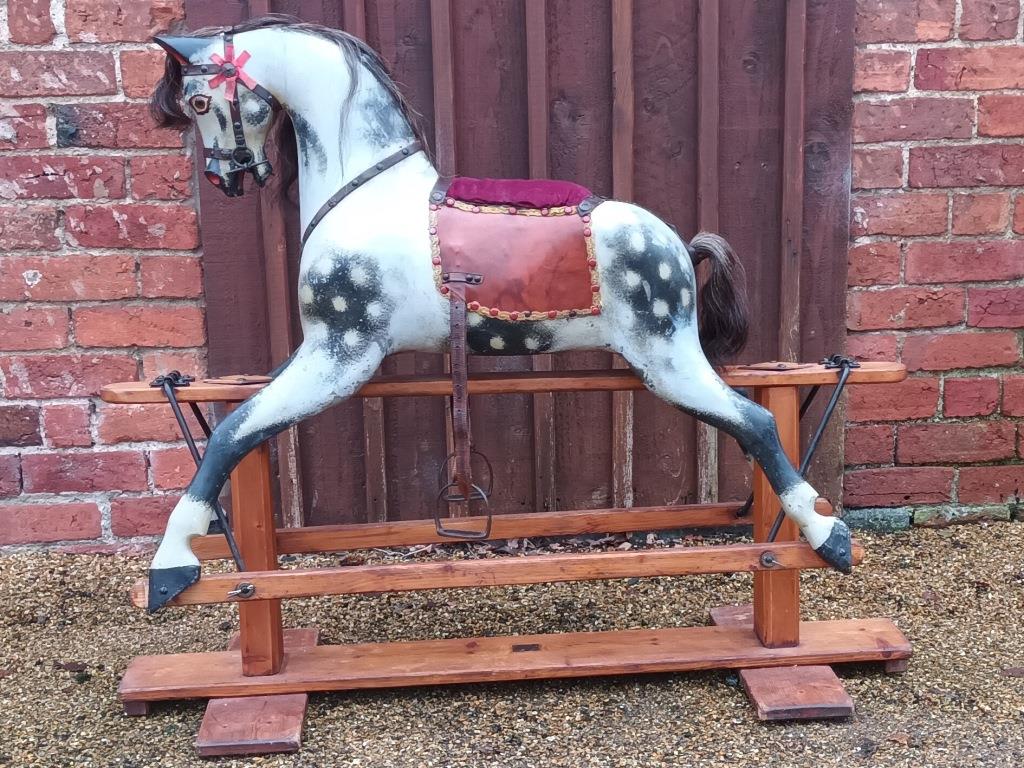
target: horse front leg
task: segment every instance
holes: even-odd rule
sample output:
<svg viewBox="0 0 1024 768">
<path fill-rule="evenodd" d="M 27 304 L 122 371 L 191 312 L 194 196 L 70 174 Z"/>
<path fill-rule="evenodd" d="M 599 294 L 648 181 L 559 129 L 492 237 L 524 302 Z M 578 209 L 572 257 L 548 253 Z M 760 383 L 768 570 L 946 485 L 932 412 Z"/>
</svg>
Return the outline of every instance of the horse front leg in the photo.
<svg viewBox="0 0 1024 768">
<path fill-rule="evenodd" d="M 206 533 L 218 497 L 231 472 L 249 451 L 291 425 L 349 397 L 373 375 L 385 355 L 377 344 L 370 344 L 358 358 L 340 357 L 328 344 L 307 342 L 302 345 L 272 382 L 232 412 L 212 433 L 199 469 L 170 516 L 162 540 L 150 566 L 148 611 L 154 613 L 200 578 L 200 562 L 191 549 L 191 539 Z"/>
</svg>

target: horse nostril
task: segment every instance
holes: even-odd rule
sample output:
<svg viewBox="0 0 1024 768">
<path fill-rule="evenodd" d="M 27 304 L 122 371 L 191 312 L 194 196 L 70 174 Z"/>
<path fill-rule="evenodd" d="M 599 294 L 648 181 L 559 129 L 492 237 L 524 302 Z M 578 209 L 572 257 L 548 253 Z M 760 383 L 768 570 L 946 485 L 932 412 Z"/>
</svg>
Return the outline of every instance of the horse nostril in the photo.
<svg viewBox="0 0 1024 768">
<path fill-rule="evenodd" d="M 208 181 L 215 186 L 221 187 L 222 181 L 219 175 L 211 171 L 207 171 L 204 175 L 205 175 Z"/>
</svg>

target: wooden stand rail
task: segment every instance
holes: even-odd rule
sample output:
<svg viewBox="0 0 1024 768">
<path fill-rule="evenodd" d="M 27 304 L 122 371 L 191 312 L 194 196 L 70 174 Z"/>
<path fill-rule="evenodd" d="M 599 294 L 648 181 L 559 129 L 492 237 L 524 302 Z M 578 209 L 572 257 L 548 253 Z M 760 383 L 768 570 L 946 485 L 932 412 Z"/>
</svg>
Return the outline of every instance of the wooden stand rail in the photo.
<svg viewBox="0 0 1024 768">
<path fill-rule="evenodd" d="M 906 639 L 888 619 L 800 622 L 799 570 L 826 567 L 787 520 L 774 544 L 765 542 L 779 503 L 762 473 L 755 470 L 752 518 L 736 519 L 737 503 L 503 515 L 495 518 L 492 539 L 731 526 L 753 522 L 755 544 L 379 565 L 323 569 L 277 570 L 277 555 L 440 542 L 431 520 L 273 530 L 269 453 L 265 445 L 249 454 L 231 476 L 235 532 L 249 572 L 206 575 L 172 603 L 178 605 L 239 601 L 240 627 L 237 648 L 222 652 L 138 657 L 129 664 L 119 690 L 127 712 L 142 715 L 150 702 L 184 698 L 247 697 L 212 700 L 199 745 L 202 754 L 247 754 L 297 748 L 306 692 L 415 685 L 728 668 L 769 668 L 743 679 L 763 718 L 849 715 L 848 699 L 828 663 L 879 661 L 899 671 L 912 651 Z M 716 626 L 318 647 L 312 634 L 286 644 L 280 609 L 280 599 L 325 595 L 739 571 L 754 572 L 753 607 L 715 612 Z M 749 388 L 751 397 L 774 413 L 785 450 L 796 461 L 799 451 L 799 386 L 835 384 L 839 374 L 820 365 L 768 364 L 726 368 L 723 378 L 732 386 Z M 478 375 L 469 381 L 472 394 L 639 390 L 643 384 L 628 370 L 592 372 L 534 372 Z M 194 383 L 177 391 L 181 401 L 236 403 L 253 395 L 266 381 L 266 377 L 230 377 Z M 364 386 L 358 397 L 450 395 L 451 381 L 443 377 L 381 377 Z M 162 393 L 140 382 L 105 386 L 100 395 L 110 403 L 159 403 Z M 907 377 L 903 365 L 865 362 L 850 375 L 850 383 L 897 382 Z M 192 541 L 197 555 L 206 561 L 228 555 L 223 536 L 205 536 Z M 269 717 L 236 736 L 222 724 L 252 716 L 254 696 L 262 697 L 258 711 Z M 241 581 L 254 585 L 256 594 L 242 601 L 227 596 Z M 132 601 L 145 606 L 145 581 L 133 588 Z M 860 563 L 864 551 L 856 544 L 853 561 Z M 828 503 L 819 499 L 819 512 L 830 513 Z"/>
</svg>

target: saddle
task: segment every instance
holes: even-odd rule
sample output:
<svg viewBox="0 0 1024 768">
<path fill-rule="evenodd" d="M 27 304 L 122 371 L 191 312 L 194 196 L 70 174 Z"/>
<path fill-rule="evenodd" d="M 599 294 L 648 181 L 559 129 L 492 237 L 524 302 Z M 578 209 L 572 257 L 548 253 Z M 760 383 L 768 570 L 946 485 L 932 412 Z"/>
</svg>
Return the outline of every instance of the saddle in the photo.
<svg viewBox="0 0 1024 768">
<path fill-rule="evenodd" d="M 490 511 L 484 529 L 475 531 L 446 528 L 440 518 L 441 505 L 487 503 L 489 492 L 473 482 L 471 466 L 472 448 L 468 402 L 467 332 L 469 312 L 479 316 L 473 324 L 499 330 L 507 323 L 519 324 L 601 313 L 601 297 L 589 216 L 602 199 L 580 185 L 564 181 L 455 178 L 440 178 L 430 194 L 430 228 L 432 260 L 437 290 L 450 301 L 450 352 L 452 387 L 451 413 L 454 450 L 442 470 L 453 464 L 450 480 L 441 489 L 434 512 L 437 534 L 455 538 L 487 539 L 491 525 Z M 534 346 L 521 349 L 507 346 L 501 333 L 493 334 L 489 346 L 473 350 L 478 353 L 522 354 L 544 350 Z"/>
</svg>

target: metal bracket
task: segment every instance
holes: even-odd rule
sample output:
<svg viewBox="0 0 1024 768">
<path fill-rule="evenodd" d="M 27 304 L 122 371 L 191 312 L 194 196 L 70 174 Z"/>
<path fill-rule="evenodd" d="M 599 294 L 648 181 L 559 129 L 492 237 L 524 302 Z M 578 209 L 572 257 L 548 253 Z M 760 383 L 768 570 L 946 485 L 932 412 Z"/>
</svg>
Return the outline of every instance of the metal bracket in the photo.
<svg viewBox="0 0 1024 768">
<path fill-rule="evenodd" d="M 197 469 L 201 466 L 202 458 L 190 429 L 184 416 L 175 392 L 176 388 L 188 387 L 196 378 L 175 370 L 157 377 L 149 385 L 155 388 L 161 388 L 171 408 Z M 214 505 L 217 522 L 226 538 L 236 569 L 243 572 L 245 567 L 226 514 L 218 501 Z M 207 438 L 211 435 L 210 427 L 197 403 L 189 402 L 192 412 Z"/>
</svg>

